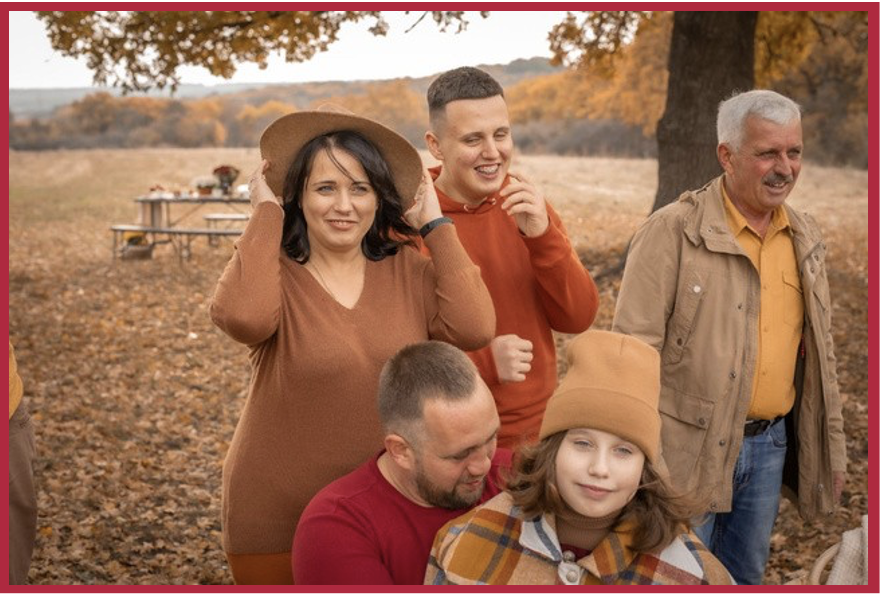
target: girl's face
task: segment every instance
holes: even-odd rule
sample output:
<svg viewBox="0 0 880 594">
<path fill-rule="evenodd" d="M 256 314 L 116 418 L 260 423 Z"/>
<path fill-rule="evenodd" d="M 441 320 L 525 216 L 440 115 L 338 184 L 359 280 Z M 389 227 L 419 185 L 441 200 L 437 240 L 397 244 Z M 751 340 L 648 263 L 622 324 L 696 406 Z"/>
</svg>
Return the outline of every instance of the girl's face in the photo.
<svg viewBox="0 0 880 594">
<path fill-rule="evenodd" d="M 579 428 L 568 430 L 560 446 L 555 462 L 557 487 L 562 498 L 573 510 L 586 517 L 597 518 L 618 512 L 633 498 L 639 486 L 645 459 L 643 452 L 635 445 L 613 434 L 593 429 Z"/>
</svg>

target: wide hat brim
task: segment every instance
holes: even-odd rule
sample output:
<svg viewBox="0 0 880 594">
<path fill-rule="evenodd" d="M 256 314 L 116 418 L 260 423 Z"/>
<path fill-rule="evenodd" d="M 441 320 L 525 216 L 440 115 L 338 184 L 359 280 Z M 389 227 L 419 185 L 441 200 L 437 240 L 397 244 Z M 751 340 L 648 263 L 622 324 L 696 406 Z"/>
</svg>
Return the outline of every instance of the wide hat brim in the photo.
<svg viewBox="0 0 880 594">
<path fill-rule="evenodd" d="M 390 168 L 395 187 L 401 198 L 404 212 L 411 207 L 423 175 L 423 165 L 417 150 L 409 141 L 389 128 L 373 120 L 356 115 L 338 105 L 326 104 L 315 110 L 295 112 L 281 117 L 268 126 L 261 136 L 260 147 L 262 158 L 270 161 L 270 167 L 266 174 L 266 179 L 270 189 L 281 198 L 287 171 L 302 148 L 313 139 L 327 133 L 345 130 L 357 132 L 370 141 L 379 151 Z"/>
</svg>

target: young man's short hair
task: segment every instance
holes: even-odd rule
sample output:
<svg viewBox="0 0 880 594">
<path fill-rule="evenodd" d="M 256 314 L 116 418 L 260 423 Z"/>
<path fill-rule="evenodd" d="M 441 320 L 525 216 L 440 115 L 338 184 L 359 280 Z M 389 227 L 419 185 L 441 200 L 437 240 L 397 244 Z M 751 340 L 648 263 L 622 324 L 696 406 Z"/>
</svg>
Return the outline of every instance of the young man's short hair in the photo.
<svg viewBox="0 0 880 594">
<path fill-rule="evenodd" d="M 479 69 L 471 67 L 461 67 L 445 72 L 432 82 L 427 91 L 427 97 L 430 121 L 434 127 L 445 113 L 445 108 L 448 103 L 458 100 L 481 99 L 490 98 L 496 96 L 504 96 L 503 88 L 491 75 Z"/>
</svg>

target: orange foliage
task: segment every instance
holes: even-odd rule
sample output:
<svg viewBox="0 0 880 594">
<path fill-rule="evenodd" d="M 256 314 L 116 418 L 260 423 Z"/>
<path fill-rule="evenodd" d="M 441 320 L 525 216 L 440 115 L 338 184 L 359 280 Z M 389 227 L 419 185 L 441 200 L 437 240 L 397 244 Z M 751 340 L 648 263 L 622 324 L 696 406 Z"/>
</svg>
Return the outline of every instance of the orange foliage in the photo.
<svg viewBox="0 0 880 594">
<path fill-rule="evenodd" d="M 281 116 L 297 111 L 295 106 L 275 100 L 270 100 L 258 106 L 244 105 L 235 116 L 235 125 L 237 132 L 236 144 L 243 146 L 258 146 L 261 133 L 268 125 Z"/>
<path fill-rule="evenodd" d="M 672 12 L 654 13 L 654 17 L 643 22 L 633 43 L 627 47 L 612 76 L 610 84 L 600 86 L 589 103 L 585 116 L 600 119 L 617 119 L 629 124 L 641 126 L 645 135 L 653 135 L 658 121 L 662 115 L 665 107 L 668 73 L 667 66 L 672 30 Z"/>
<path fill-rule="evenodd" d="M 633 43 L 621 49 L 615 59 L 615 68 L 609 73 L 606 69 L 592 70 L 585 67 L 525 81 L 511 88 L 507 93 L 513 122 L 562 119 L 614 119 L 630 124 L 641 126 L 646 135 L 652 135 L 665 106 L 668 56 L 672 22 L 672 13 L 654 13 L 653 18 L 643 20 L 638 35 Z"/>
<path fill-rule="evenodd" d="M 427 106 L 424 97 L 414 91 L 406 79 L 369 84 L 365 94 L 337 96 L 326 100 L 315 101 L 311 108 L 317 107 L 319 103 L 332 102 L 342 105 L 357 114 L 375 119 L 390 127 L 407 138 L 417 146 L 422 146 L 422 138 L 428 122 Z"/>
</svg>

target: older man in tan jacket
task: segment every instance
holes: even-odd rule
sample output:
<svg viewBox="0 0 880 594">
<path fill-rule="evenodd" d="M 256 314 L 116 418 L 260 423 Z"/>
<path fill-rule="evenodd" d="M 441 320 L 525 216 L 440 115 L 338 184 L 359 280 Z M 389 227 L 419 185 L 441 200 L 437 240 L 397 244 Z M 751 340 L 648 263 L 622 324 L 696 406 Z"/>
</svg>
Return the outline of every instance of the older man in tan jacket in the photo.
<svg viewBox="0 0 880 594">
<path fill-rule="evenodd" d="M 26 405 L 22 400 L 23 386 L 17 368 L 13 347 L 10 340 L 9 347 L 9 585 L 26 584 L 36 535 L 36 496 L 33 478 L 34 437 L 33 429 Z"/>
<path fill-rule="evenodd" d="M 845 440 L 830 327 L 831 306 L 825 264 L 825 245 L 814 219 L 784 204 L 800 172 L 803 147 L 799 107 L 793 101 L 771 91 L 753 91 L 737 95 L 721 104 L 718 117 L 718 156 L 725 173 L 699 190 L 683 194 L 678 201 L 652 214 L 634 237 L 616 308 L 614 330 L 640 337 L 660 351 L 662 371 L 661 413 L 663 456 L 676 486 L 704 498 L 709 520 L 696 531 L 739 583 L 761 583 L 782 488 L 794 498 L 806 520 L 831 512 L 843 489 L 846 466 Z"/>
</svg>

